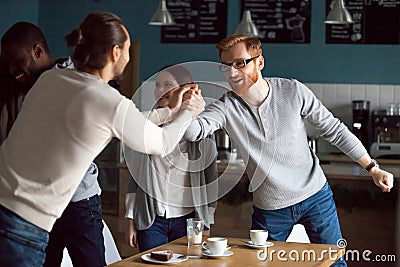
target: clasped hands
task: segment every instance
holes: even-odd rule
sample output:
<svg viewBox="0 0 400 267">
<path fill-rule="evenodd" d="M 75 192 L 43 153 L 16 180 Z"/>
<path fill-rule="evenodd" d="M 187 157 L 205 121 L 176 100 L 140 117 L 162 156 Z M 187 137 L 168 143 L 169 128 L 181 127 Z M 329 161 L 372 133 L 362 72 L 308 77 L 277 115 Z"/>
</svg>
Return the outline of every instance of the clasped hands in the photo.
<svg viewBox="0 0 400 267">
<path fill-rule="evenodd" d="M 169 100 L 168 106 L 171 110 L 174 117 L 179 111 L 186 110 L 190 111 L 192 114 L 192 118 L 193 118 L 200 114 L 205 108 L 205 102 L 201 94 L 201 90 L 199 88 L 197 84 L 190 84 L 186 84 L 176 88 L 177 89 L 172 89 L 173 91 L 171 96 Z"/>
</svg>

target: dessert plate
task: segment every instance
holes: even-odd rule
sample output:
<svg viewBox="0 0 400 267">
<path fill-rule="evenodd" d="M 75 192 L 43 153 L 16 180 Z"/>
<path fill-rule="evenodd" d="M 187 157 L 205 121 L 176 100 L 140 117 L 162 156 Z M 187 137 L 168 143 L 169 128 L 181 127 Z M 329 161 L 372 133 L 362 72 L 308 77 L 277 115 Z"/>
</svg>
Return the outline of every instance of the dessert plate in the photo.
<svg viewBox="0 0 400 267">
<path fill-rule="evenodd" d="M 266 241 L 264 245 L 254 245 L 252 241 L 247 241 L 245 242 L 244 242 L 246 246 L 254 248 L 260 248 L 269 247 L 274 245 L 274 243 L 267 241 Z"/>
<path fill-rule="evenodd" d="M 176 253 L 174 253 L 172 258 L 170 260 L 166 261 L 155 259 L 151 257 L 151 253 L 149 253 L 141 256 L 141 259 L 147 262 L 161 264 L 176 264 L 187 260 L 188 258 L 188 257 L 182 254 Z"/>
<path fill-rule="evenodd" d="M 211 251 L 207 249 L 208 250 L 203 250 L 201 254 L 204 256 L 206 256 L 212 258 L 218 258 L 225 257 L 233 255 L 233 252 L 228 250 L 225 250 L 224 253 L 219 255 L 211 254 Z"/>
</svg>

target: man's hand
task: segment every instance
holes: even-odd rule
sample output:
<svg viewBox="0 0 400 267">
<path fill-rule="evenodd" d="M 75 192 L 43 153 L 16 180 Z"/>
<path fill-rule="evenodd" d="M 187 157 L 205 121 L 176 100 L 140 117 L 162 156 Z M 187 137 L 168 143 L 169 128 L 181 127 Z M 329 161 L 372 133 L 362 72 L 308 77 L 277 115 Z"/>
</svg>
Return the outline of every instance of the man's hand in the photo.
<svg viewBox="0 0 400 267">
<path fill-rule="evenodd" d="M 127 225 L 126 234 L 128 245 L 133 248 L 136 248 L 137 246 L 137 234 L 135 222 L 133 219 L 127 218 Z"/>
<path fill-rule="evenodd" d="M 192 112 L 192 117 L 194 118 L 204 110 L 205 103 L 201 95 L 201 92 L 197 84 L 186 84 L 175 90 L 169 100 L 169 104 L 168 105 L 174 117 L 180 110 L 187 110 Z"/>
<path fill-rule="evenodd" d="M 200 89 L 196 88 L 186 92 L 185 93 L 183 97 L 183 101 L 184 101 L 181 106 L 181 110 L 188 110 L 192 112 L 192 118 L 193 118 L 200 114 L 205 108 L 205 102 L 201 94 L 201 93 Z"/>
<path fill-rule="evenodd" d="M 371 177 L 372 175 L 375 184 L 382 189 L 382 192 L 390 192 L 390 191 L 393 186 L 393 181 L 394 179 L 393 174 L 386 171 L 382 170 L 377 167 L 375 167 L 370 170 Z"/>
<path fill-rule="evenodd" d="M 180 106 L 184 100 L 183 99 L 183 95 L 187 92 L 191 90 L 198 90 L 198 85 L 196 84 L 186 84 L 176 89 L 173 89 L 173 92 L 169 99 L 168 107 L 174 112 L 175 111 L 179 110 Z"/>
<path fill-rule="evenodd" d="M 194 99 L 200 99 L 202 98 L 201 91 L 198 87 L 195 88 L 190 90 L 184 93 L 183 98 L 183 102 Z"/>
</svg>

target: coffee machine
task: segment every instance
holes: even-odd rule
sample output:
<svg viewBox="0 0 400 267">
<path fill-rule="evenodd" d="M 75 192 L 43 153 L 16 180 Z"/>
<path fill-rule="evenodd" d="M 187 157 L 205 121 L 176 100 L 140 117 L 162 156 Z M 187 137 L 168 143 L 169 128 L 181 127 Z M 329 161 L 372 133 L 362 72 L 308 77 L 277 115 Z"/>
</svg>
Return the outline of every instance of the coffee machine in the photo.
<svg viewBox="0 0 400 267">
<path fill-rule="evenodd" d="M 390 113 L 386 110 L 374 110 L 372 114 L 371 120 L 372 138 L 373 143 L 371 144 L 370 153 L 372 157 L 379 158 L 383 158 L 400 159 L 400 114 L 396 114 Z"/>
<path fill-rule="evenodd" d="M 370 135 L 369 126 L 369 122 L 370 114 L 369 116 L 370 108 L 370 101 L 364 100 L 354 100 L 352 103 L 353 120 L 352 131 L 362 143 L 367 150 L 368 150 L 370 146 L 370 142 L 369 133 Z"/>
</svg>

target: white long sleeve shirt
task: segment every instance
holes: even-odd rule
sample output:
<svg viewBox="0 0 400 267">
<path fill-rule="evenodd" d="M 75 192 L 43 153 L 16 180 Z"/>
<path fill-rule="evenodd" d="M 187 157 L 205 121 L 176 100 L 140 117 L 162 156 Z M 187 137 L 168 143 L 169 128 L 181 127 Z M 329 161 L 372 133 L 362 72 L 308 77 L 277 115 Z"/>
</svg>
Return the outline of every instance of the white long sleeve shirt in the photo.
<svg viewBox="0 0 400 267">
<path fill-rule="evenodd" d="M 141 152 L 163 156 L 169 153 L 175 148 L 186 129 L 192 114 L 188 111 L 181 112 L 173 122 L 161 129 L 140 113 L 132 101 L 126 98 L 99 78 L 86 73 L 68 69 L 50 70 L 42 74 L 26 97 L 21 111 L 8 137 L 0 148 L 0 204 L 9 209 L 28 221 L 50 232 L 55 221 L 66 207 L 91 162 L 104 148 L 113 137 L 119 138 L 127 145 L 133 149 Z"/>
<path fill-rule="evenodd" d="M 188 195 L 184 188 L 190 187 L 190 179 L 188 171 L 187 173 L 188 168 L 186 148 L 187 146 L 186 142 L 182 142 L 166 157 L 152 157 L 151 160 L 154 170 L 153 177 L 149 177 L 155 185 L 154 186 L 154 192 L 151 192 L 151 196 L 157 199 L 156 206 L 156 211 L 159 216 L 168 218 L 175 218 L 186 215 L 195 209 L 192 207 L 186 207 L 183 203 L 191 203 L 187 198 L 192 198 L 192 194 Z M 128 193 L 127 199 L 130 201 L 126 202 L 127 207 L 133 207 L 135 202 L 135 193 Z M 133 218 L 133 209 L 127 209 L 127 217 Z"/>
</svg>

